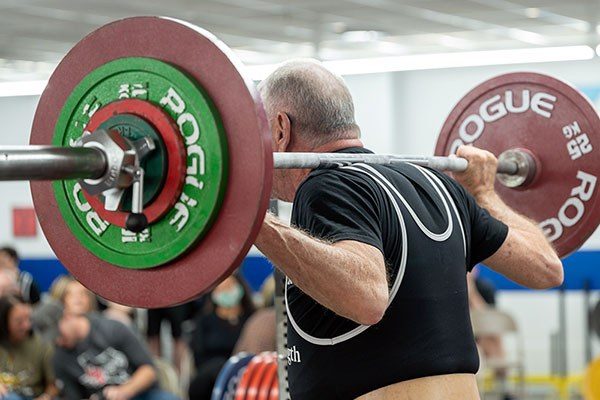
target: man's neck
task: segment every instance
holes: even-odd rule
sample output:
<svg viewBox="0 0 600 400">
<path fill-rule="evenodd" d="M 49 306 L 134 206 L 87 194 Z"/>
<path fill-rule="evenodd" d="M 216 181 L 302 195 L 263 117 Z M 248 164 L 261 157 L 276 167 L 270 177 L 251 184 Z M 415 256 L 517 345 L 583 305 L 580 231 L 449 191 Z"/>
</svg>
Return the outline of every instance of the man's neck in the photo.
<svg viewBox="0 0 600 400">
<path fill-rule="evenodd" d="M 313 152 L 326 153 L 333 152 L 347 148 L 356 147 L 365 147 L 360 139 L 356 138 L 357 139 L 343 139 L 330 142 L 312 149 L 311 151 Z"/>
</svg>

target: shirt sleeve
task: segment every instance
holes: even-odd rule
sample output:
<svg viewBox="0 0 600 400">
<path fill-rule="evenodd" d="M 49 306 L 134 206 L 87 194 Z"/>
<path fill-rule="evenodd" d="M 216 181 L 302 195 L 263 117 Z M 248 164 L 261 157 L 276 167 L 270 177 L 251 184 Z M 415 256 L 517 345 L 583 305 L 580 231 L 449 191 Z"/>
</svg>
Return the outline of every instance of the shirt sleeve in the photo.
<svg viewBox="0 0 600 400">
<path fill-rule="evenodd" d="M 503 245 L 508 233 L 508 226 L 501 221 L 492 216 L 487 210 L 479 206 L 473 196 L 460 184 L 446 175 L 438 171 L 433 172 L 440 177 L 448 188 L 451 195 L 455 199 L 460 212 L 461 211 L 467 244 L 467 270 L 471 271 L 474 266 L 493 255 Z"/>
<path fill-rule="evenodd" d="M 131 365 L 136 369 L 144 365 L 154 365 L 149 350 L 134 334 L 129 328 L 120 322 L 113 320 L 106 320 L 107 322 L 112 324 L 113 338 L 116 338 L 117 342 L 115 347 L 126 355 L 130 365 Z"/>
<path fill-rule="evenodd" d="M 292 223 L 299 228 L 307 231 L 310 235 L 327 241 L 336 242 L 344 240 L 354 240 L 371 245 L 383 251 L 383 241 L 376 196 L 373 192 L 373 188 L 363 179 L 350 172 L 335 170 L 337 171 L 325 171 L 313 177 L 308 178 L 298 189 L 294 203 L 294 209 L 292 215 Z"/>
</svg>

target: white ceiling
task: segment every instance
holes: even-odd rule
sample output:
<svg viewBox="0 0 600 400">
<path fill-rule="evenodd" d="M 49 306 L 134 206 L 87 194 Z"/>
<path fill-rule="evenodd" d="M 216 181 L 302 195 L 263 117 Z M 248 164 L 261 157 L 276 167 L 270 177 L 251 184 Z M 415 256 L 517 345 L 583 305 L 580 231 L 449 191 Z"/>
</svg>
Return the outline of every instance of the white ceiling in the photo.
<svg viewBox="0 0 600 400">
<path fill-rule="evenodd" d="M 236 51 L 246 64 L 260 64 L 277 62 L 293 56 L 307 56 L 330 60 L 382 56 L 571 45 L 582 44 L 596 46 L 600 41 L 596 26 L 600 20 L 600 0 L 316 0 L 10 0 L 0 0 L 0 81 L 46 79 L 58 61 L 75 43 L 92 30 L 115 19 L 137 15 L 164 15 L 187 20 L 213 32 Z"/>
</svg>

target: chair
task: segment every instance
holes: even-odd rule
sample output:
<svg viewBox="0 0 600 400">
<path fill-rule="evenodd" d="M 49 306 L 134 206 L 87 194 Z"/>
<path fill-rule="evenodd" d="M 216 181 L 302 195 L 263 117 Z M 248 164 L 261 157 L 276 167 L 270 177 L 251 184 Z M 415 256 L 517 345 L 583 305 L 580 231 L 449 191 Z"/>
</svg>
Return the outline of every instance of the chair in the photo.
<svg viewBox="0 0 600 400">
<path fill-rule="evenodd" d="M 498 371 L 503 370 L 507 372 L 507 376 L 510 370 L 516 370 L 517 374 L 517 389 L 519 398 L 523 398 L 525 390 L 524 363 L 524 350 L 523 339 L 519 333 L 517 325 L 514 319 L 508 313 L 495 309 L 489 308 L 487 309 L 471 311 L 471 320 L 474 334 L 476 338 L 497 337 L 502 340 L 508 336 L 513 336 L 516 340 L 516 347 L 513 357 L 508 356 L 498 359 L 481 357 L 482 361 L 481 373 L 486 376 L 486 372 L 491 372 L 495 375 Z M 504 389 L 495 383 L 490 390 L 483 384 L 482 394 L 498 393 Z"/>
</svg>

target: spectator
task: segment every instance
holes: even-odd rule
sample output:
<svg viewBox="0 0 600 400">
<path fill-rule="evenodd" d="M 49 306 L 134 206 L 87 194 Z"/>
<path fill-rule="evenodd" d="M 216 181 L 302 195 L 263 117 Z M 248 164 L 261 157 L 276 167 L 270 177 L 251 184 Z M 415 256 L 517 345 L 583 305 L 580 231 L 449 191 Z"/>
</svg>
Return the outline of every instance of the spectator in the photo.
<svg viewBox="0 0 600 400">
<path fill-rule="evenodd" d="M 58 392 L 54 384 L 54 376 L 51 366 L 51 347 L 40 339 L 31 329 L 31 306 L 18 295 L 10 295 L 0 298 L 0 398 L 7 400 L 51 400 Z"/>
<path fill-rule="evenodd" d="M 162 353 L 161 348 L 161 326 L 163 321 L 168 321 L 170 326 L 171 334 L 173 341 L 173 363 L 178 373 L 181 369 L 181 363 L 187 351 L 187 346 L 185 342 L 182 338 L 182 325 L 187 318 L 189 313 L 190 304 L 183 304 L 174 307 L 154 309 L 148 310 L 147 338 L 151 352 L 157 357 L 161 357 Z"/>
<path fill-rule="evenodd" d="M 477 267 L 473 271 L 467 274 L 467 283 L 469 304 L 470 310 L 484 310 L 487 308 L 495 308 L 495 287 L 489 282 L 479 277 L 479 271 Z M 485 358 L 496 359 L 505 359 L 505 354 L 501 338 L 494 335 L 489 335 L 475 338 L 477 343 L 481 349 Z"/>
<path fill-rule="evenodd" d="M 248 319 L 243 328 L 232 354 L 236 354 L 242 352 L 257 354 L 267 351 L 276 351 L 276 313 L 274 305 L 275 283 L 273 276 L 270 276 L 263 284 L 261 290 L 261 301 L 263 308 L 259 309 Z"/>
<path fill-rule="evenodd" d="M 17 281 L 13 273 L 0 269 L 0 297 L 10 295 L 18 294 L 19 292 Z"/>
<path fill-rule="evenodd" d="M 31 274 L 25 271 L 19 271 L 19 259 L 18 254 L 14 248 L 6 246 L 1 248 L 0 249 L 0 270 L 3 270 L 11 272 L 15 275 L 21 295 L 25 301 L 31 304 L 37 303 L 40 299 L 40 291 Z"/>
<path fill-rule="evenodd" d="M 92 312 L 97 311 L 98 306 L 95 294 L 89 290 L 71 276 L 67 277 L 61 301 L 64 307 L 64 312 L 67 314 L 71 314 L 80 315 Z"/>
<path fill-rule="evenodd" d="M 496 301 L 495 296 L 496 289 L 492 283 L 484 279 L 479 276 L 479 268 L 478 266 L 469 273 L 467 273 L 467 283 L 469 306 L 471 311 L 482 311 L 488 308 L 495 308 Z M 480 335 L 475 338 L 477 345 L 483 356 L 483 360 L 487 360 L 502 361 L 506 360 L 506 355 L 501 337 L 497 335 Z M 506 393 L 506 368 L 494 368 L 495 377 L 500 383 L 502 394 L 504 400 L 509 400 L 514 398 L 508 393 Z"/>
<path fill-rule="evenodd" d="M 211 293 L 206 305 L 207 309 L 195 318 L 195 327 L 192 337 L 191 345 L 197 370 L 197 374 L 190 383 L 189 392 L 189 399 L 210 399 L 215 380 L 220 370 L 231 354 L 242 329 L 246 321 L 255 310 L 250 295 L 250 291 L 242 278 L 236 275 L 232 275 L 219 284 Z"/>
<path fill-rule="evenodd" d="M 50 287 L 48 294 L 38 303 L 35 306 L 32 313 L 32 323 L 34 331 L 38 332 L 43 339 L 51 344 L 56 334 L 58 324 L 63 312 L 62 300 L 66 287 L 72 280 L 71 276 L 61 275 L 55 279 Z"/>
<path fill-rule="evenodd" d="M 107 307 L 102 313 L 104 317 L 113 320 L 118 321 L 122 323 L 131 329 L 135 330 L 134 322 L 132 316 L 135 309 L 131 307 L 126 306 L 113 302 L 109 301 L 105 301 Z"/>
<path fill-rule="evenodd" d="M 176 400 L 176 396 L 158 389 L 157 375 L 148 350 L 135 336 L 130 329 L 119 322 L 107 319 L 97 314 L 84 315 L 76 312 L 67 313 L 66 309 L 59 323 L 59 333 L 53 363 L 64 398 L 68 400 L 78 400 L 83 398 L 114 400 L 121 399 L 144 400 Z"/>
</svg>

